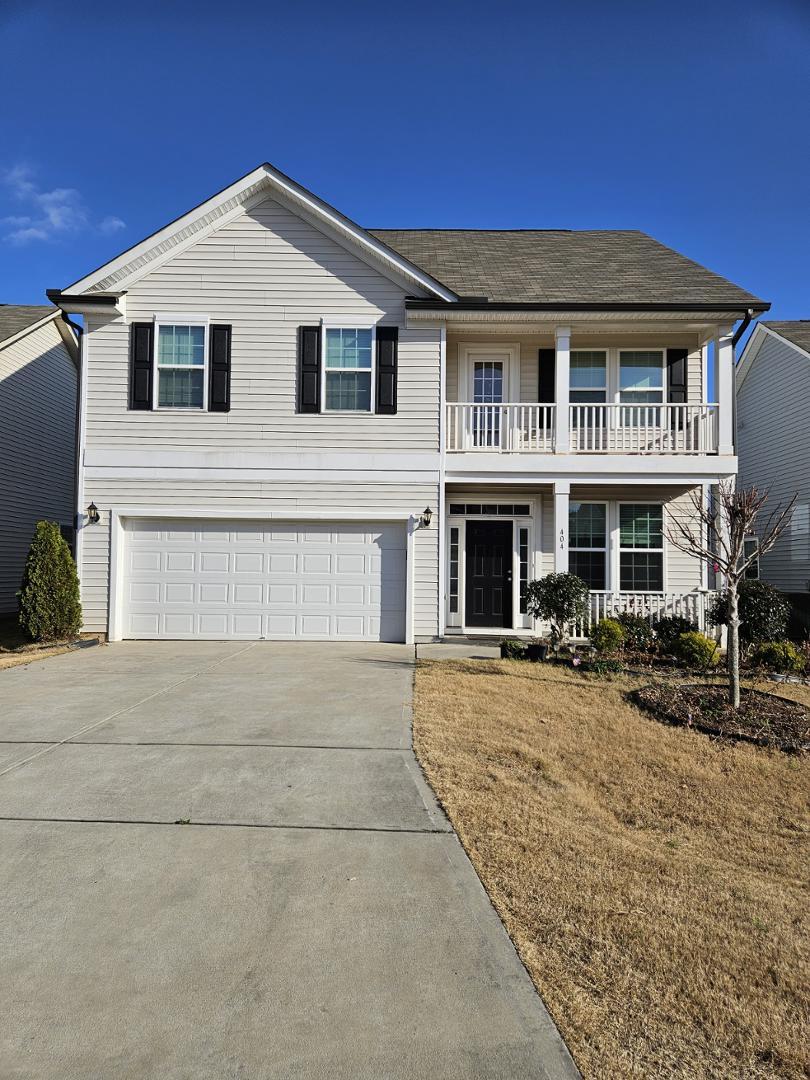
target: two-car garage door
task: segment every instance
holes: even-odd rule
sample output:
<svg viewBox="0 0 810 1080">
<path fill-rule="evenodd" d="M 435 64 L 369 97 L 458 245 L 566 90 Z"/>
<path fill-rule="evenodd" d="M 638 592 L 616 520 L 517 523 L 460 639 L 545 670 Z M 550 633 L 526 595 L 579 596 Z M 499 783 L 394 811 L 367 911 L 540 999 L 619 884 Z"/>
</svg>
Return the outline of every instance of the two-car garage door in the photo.
<svg viewBox="0 0 810 1080">
<path fill-rule="evenodd" d="M 125 523 L 121 626 L 124 638 L 158 638 L 329 639 L 403 641 L 405 636 L 406 576 L 406 537 L 404 523 L 285 523 L 246 521 L 162 521 L 131 519 Z"/>
</svg>

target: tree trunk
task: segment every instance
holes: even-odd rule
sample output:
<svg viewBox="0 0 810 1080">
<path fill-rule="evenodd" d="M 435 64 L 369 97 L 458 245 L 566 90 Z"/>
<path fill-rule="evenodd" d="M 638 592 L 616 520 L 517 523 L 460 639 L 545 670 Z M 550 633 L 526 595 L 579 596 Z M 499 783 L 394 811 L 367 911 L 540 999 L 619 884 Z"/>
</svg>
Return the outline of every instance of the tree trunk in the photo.
<svg viewBox="0 0 810 1080">
<path fill-rule="evenodd" d="M 727 663 L 729 678 L 729 701 L 736 710 L 740 708 L 740 679 L 739 612 L 737 583 L 728 586 L 728 604 L 729 610 Z"/>
</svg>

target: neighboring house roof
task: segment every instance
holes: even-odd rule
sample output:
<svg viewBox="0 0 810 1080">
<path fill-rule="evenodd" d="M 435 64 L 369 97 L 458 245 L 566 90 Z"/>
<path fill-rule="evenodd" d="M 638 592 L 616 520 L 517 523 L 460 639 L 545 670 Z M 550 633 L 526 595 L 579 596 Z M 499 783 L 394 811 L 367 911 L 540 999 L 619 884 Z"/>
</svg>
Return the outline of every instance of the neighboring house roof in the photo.
<svg viewBox="0 0 810 1080">
<path fill-rule="evenodd" d="M 718 305 L 763 310 L 769 305 L 745 290 L 669 248 L 640 231 L 496 230 L 373 229 L 369 232 L 438 279 L 462 297 L 498 303 L 559 305 L 597 303 L 606 304 Z"/>
<path fill-rule="evenodd" d="M 810 354 L 810 319 L 805 320 L 783 321 L 768 321 L 760 324 Z"/>
<path fill-rule="evenodd" d="M 736 384 L 738 393 L 765 341 L 770 338 L 780 340 L 794 350 L 803 354 L 810 360 L 810 320 L 795 320 L 793 321 L 764 321 L 757 323 L 745 346 L 737 366 L 736 375 Z"/>
<path fill-rule="evenodd" d="M 51 305 L 18 305 L 0 304 L 0 344 L 28 329 L 50 317 L 57 317 L 60 313 L 59 309 Z"/>
</svg>

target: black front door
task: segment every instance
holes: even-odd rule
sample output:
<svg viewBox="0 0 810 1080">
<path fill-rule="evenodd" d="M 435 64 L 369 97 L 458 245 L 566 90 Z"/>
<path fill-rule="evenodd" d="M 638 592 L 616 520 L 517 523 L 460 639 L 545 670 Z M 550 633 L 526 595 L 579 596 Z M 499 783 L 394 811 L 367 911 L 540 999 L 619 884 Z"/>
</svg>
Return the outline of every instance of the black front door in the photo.
<svg viewBox="0 0 810 1080">
<path fill-rule="evenodd" d="M 465 624 L 469 626 L 494 627 L 512 627 L 512 581 L 513 527 L 511 522 L 471 521 L 466 522 L 466 605 Z"/>
</svg>

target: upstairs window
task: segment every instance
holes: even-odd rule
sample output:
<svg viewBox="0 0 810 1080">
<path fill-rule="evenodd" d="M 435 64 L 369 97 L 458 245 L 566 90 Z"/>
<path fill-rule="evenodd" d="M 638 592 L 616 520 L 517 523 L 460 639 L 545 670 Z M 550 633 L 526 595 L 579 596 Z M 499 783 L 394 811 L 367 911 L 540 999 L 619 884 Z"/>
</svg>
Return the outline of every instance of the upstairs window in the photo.
<svg viewBox="0 0 810 1080">
<path fill-rule="evenodd" d="M 340 328 L 325 328 L 324 339 L 325 362 L 324 367 L 324 406 L 326 411 L 361 412 L 370 413 L 373 406 L 372 394 L 373 378 L 374 334 L 372 329 Z"/>
<path fill-rule="evenodd" d="M 157 324 L 157 408 L 190 409 L 204 410 L 205 402 L 206 343 L 207 327 L 203 324 Z"/>
<path fill-rule="evenodd" d="M 575 350 L 570 353 L 570 373 L 569 377 L 570 393 L 570 402 L 577 404 L 597 404 L 607 402 L 607 375 L 606 352 L 597 350 Z"/>
<path fill-rule="evenodd" d="M 663 591 L 664 584 L 663 555 L 663 507 L 659 504 L 621 504 L 619 508 L 619 554 L 620 590 L 625 591 L 658 592 Z"/>
<path fill-rule="evenodd" d="M 663 400 L 664 378 L 663 353 L 659 351 L 627 351 L 621 350 L 619 356 L 619 382 L 620 400 L 621 404 L 636 405 L 661 404 Z"/>
</svg>

